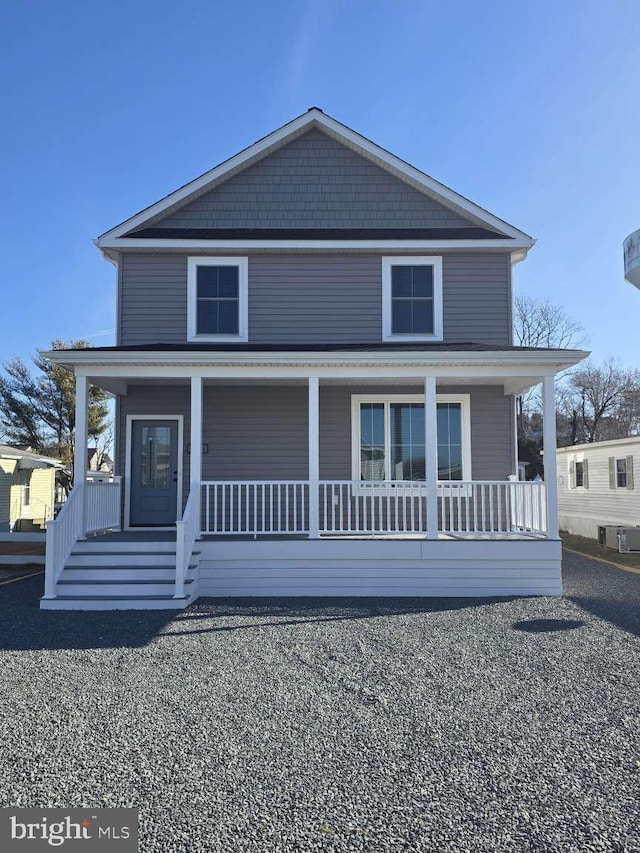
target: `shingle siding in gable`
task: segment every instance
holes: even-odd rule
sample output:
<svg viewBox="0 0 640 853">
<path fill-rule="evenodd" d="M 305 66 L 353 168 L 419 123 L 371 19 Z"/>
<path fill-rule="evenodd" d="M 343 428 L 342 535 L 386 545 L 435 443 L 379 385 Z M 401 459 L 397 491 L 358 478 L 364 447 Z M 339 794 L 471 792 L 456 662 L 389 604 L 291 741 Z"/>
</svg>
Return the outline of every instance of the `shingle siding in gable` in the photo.
<svg viewBox="0 0 640 853">
<path fill-rule="evenodd" d="M 154 226 L 204 228 L 299 228 L 446 227 L 461 227 L 478 224 L 465 219 L 318 130 L 312 130 L 166 217 L 154 221 Z"/>
<path fill-rule="evenodd" d="M 302 342 L 311 343 L 380 343 L 382 335 L 381 255 L 295 255 L 252 255 L 249 260 L 249 340 L 254 343 Z M 471 342 L 506 345 L 511 342 L 510 317 L 510 263 L 506 252 L 444 255 L 444 340 L 450 342 Z M 180 343 L 186 342 L 187 280 L 187 255 L 124 254 L 122 268 L 121 344 L 125 346 L 159 342 Z"/>
</svg>

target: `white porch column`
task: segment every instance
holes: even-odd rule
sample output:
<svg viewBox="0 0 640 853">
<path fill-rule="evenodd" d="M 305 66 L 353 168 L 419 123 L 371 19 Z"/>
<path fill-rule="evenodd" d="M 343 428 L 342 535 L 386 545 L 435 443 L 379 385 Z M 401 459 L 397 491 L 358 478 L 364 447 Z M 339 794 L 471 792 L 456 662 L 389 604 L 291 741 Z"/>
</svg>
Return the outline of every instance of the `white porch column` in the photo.
<svg viewBox="0 0 640 853">
<path fill-rule="evenodd" d="M 73 488 L 82 491 L 76 499 L 78 504 L 77 508 L 78 528 L 81 532 L 80 538 L 84 538 L 85 528 L 85 512 L 86 478 L 88 459 L 87 453 L 88 449 L 88 396 L 89 384 L 88 377 L 81 375 L 76 375 L 76 394 L 74 453 L 74 464 L 73 471 L 74 475 Z"/>
<path fill-rule="evenodd" d="M 308 469 L 309 491 L 309 539 L 320 539 L 319 526 L 319 379 L 311 376 L 308 380 Z"/>
<path fill-rule="evenodd" d="M 194 484 L 202 482 L 202 417 L 203 383 L 202 377 L 191 377 L 191 384 L 190 440 L 190 493 Z M 194 511 L 199 521 L 201 517 L 200 505 L 201 501 L 201 492 L 199 488 L 194 498 Z M 200 520 L 197 528 L 200 530 Z M 180 518 L 183 512 L 179 511 Z"/>
<path fill-rule="evenodd" d="M 549 539 L 558 539 L 559 535 L 558 500 L 557 493 L 557 460 L 556 455 L 557 445 L 556 422 L 555 375 L 548 375 L 543 378 L 543 421 L 544 479 L 546 486 L 547 516 L 547 534 Z"/>
<path fill-rule="evenodd" d="M 438 539 L 438 464 L 437 441 L 437 417 L 436 376 L 426 376 L 425 381 L 425 473 L 427 488 L 427 539 Z"/>
</svg>

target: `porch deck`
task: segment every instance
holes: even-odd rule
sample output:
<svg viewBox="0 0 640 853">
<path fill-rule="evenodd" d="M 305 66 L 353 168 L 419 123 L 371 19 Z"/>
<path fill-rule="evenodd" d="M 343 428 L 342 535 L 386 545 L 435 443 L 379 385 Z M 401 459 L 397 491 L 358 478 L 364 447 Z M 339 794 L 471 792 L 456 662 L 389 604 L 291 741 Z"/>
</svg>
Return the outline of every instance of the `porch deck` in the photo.
<svg viewBox="0 0 640 853">
<path fill-rule="evenodd" d="M 120 529 L 122 516 L 121 481 L 87 485 L 73 491 L 59 518 L 49 526 L 43 607 L 50 609 L 136 609 L 185 607 L 201 595 L 218 597 L 272 595 L 308 596 L 417 595 L 430 596 L 560 594 L 560 542 L 549 534 L 545 483 L 491 482 L 439 482 L 431 495 L 423 482 L 322 481 L 316 489 L 311 481 L 249 481 L 193 483 L 180 521 L 163 529 Z"/>
<path fill-rule="evenodd" d="M 437 538 L 429 538 L 426 533 L 377 533 L 369 534 L 343 533 L 321 534 L 319 541 L 380 541 L 518 541 L 545 540 L 547 534 L 518 531 L 506 533 L 473 532 L 452 534 L 454 533 L 439 532 Z M 87 539 L 107 543 L 121 543 L 125 542 L 138 543 L 175 543 L 176 535 L 174 531 L 165 529 L 154 532 L 148 530 L 140 531 L 132 530 L 99 532 Z M 302 533 L 258 534 L 242 534 L 238 533 L 213 535 L 204 533 L 197 541 L 209 543 L 218 542 L 263 542 L 308 541 L 308 536 Z"/>
</svg>

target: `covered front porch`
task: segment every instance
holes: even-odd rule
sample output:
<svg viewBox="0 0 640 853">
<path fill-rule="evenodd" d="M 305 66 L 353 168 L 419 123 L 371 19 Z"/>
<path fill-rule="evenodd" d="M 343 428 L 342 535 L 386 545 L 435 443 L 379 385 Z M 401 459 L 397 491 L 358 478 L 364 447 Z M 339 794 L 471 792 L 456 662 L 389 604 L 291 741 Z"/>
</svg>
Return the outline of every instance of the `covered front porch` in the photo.
<svg viewBox="0 0 640 853">
<path fill-rule="evenodd" d="M 134 353 L 115 350 L 66 353 L 77 376 L 77 456 L 82 457 L 87 438 L 87 396 L 90 382 L 117 394 L 117 476 L 112 483 L 77 483 L 63 512 L 49 528 L 45 599 L 59 596 L 61 579 L 76 544 L 89 537 L 109 547 L 105 532 L 122 530 L 144 549 L 145 536 L 172 543 L 173 599 L 188 600 L 191 571 L 202 594 L 265 594 L 271 583 L 278 594 L 372 594 L 481 594 L 513 593 L 512 574 L 520 591 L 559 593 L 560 551 L 558 539 L 555 452 L 545 453 L 546 482 L 516 481 L 514 394 L 542 381 L 545 448 L 555 448 L 554 374 L 577 356 L 559 351 L 327 353 Z M 406 571 L 422 573 L 417 586 L 401 574 Z M 306 584 L 310 571 L 322 574 L 321 583 Z M 285 583 L 274 583 L 274 570 L 284 571 Z M 227 586 L 218 582 L 231 571 L 234 582 Z M 457 575 L 457 593 L 445 581 Z M 375 580 L 382 569 L 385 582 Z"/>
</svg>

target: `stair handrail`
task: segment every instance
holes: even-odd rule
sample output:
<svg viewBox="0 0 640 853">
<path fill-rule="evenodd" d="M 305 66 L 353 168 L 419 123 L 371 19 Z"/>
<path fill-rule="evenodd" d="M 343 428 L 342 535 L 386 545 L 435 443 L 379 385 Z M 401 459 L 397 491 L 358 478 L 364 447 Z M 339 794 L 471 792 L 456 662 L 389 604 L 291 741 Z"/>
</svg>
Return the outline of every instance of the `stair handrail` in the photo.
<svg viewBox="0 0 640 853">
<path fill-rule="evenodd" d="M 81 484 L 73 488 L 69 496 L 55 519 L 47 521 L 46 526 L 45 586 L 44 599 L 52 599 L 56 597 L 56 584 L 76 542 L 84 536 L 84 521 L 83 517 L 84 499 L 84 489 Z"/>
<path fill-rule="evenodd" d="M 192 483 L 182 518 L 176 522 L 176 574 L 174 598 L 184 598 L 186 578 L 196 540 L 200 532 L 200 482 Z"/>
</svg>

